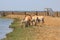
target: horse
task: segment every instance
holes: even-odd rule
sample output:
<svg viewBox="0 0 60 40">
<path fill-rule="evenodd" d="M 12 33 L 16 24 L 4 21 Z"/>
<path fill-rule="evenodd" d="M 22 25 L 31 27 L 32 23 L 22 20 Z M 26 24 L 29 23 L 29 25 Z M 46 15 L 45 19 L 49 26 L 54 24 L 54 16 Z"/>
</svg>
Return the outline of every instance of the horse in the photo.
<svg viewBox="0 0 60 40">
<path fill-rule="evenodd" d="M 40 22 L 44 23 L 44 16 L 37 16 L 37 21 Z"/>
<path fill-rule="evenodd" d="M 31 23 L 32 21 L 32 25 L 36 25 L 37 20 L 37 16 L 35 14 L 33 17 L 32 15 Z"/>
<path fill-rule="evenodd" d="M 25 27 L 29 26 L 31 22 L 32 17 L 30 15 L 26 15 L 22 21 L 24 24 L 25 22 Z"/>
<path fill-rule="evenodd" d="M 41 23 L 44 23 L 44 16 L 40 16 L 34 15 L 35 16 L 27 15 L 26 15 L 22 21 L 24 24 L 25 22 L 25 25 L 26 27 L 30 25 L 35 25 L 36 27 L 37 23 L 43 22 Z"/>
<path fill-rule="evenodd" d="M 38 25 L 36 24 L 41 22 L 44 23 L 44 16 L 40 16 L 34 15 L 36 16 L 32 16 L 31 22 L 32 20 L 32 25 Z"/>
</svg>

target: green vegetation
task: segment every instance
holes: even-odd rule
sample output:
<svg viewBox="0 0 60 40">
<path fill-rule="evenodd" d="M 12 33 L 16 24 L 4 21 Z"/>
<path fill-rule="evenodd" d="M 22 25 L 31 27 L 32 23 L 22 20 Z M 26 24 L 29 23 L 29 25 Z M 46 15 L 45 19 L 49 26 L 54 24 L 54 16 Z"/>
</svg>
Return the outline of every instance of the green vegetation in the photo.
<svg viewBox="0 0 60 40">
<path fill-rule="evenodd" d="M 9 25 L 11 26 L 9 27 L 14 29 L 12 33 L 11 31 L 11 33 L 7 34 L 7 38 L 3 39 L 4 40 L 33 40 L 34 37 L 32 36 L 35 35 L 33 31 L 34 31 L 32 26 L 30 27 L 24 27 L 20 25 L 20 20 L 16 19 L 15 19 L 13 23 L 11 24 L 13 25 Z"/>
<path fill-rule="evenodd" d="M 7 17 L 3 16 L 1 17 L 0 18 L 5 18 Z"/>
</svg>

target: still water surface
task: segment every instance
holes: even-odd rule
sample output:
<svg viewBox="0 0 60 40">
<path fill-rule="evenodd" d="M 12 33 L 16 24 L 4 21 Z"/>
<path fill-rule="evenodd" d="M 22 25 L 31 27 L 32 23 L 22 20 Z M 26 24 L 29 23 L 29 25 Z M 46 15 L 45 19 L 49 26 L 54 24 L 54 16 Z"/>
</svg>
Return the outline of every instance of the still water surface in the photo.
<svg viewBox="0 0 60 40">
<path fill-rule="evenodd" d="M 13 21 L 12 19 L 2 18 L 0 18 L 0 39 L 5 38 L 6 38 L 6 34 L 12 32 L 14 30 L 11 28 L 9 28 L 9 24 L 10 26 Z"/>
</svg>

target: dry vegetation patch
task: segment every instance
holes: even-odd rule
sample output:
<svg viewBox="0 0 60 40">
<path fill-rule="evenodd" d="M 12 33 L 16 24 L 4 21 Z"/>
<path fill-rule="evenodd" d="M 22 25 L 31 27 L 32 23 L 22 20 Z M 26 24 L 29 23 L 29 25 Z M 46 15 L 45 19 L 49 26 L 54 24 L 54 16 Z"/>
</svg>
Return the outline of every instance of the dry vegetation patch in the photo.
<svg viewBox="0 0 60 40">
<path fill-rule="evenodd" d="M 45 21 L 44 25 L 38 26 L 31 26 L 23 28 L 23 26 L 21 29 L 21 26 L 19 22 L 21 21 L 16 21 L 13 23 L 15 24 L 10 27 L 15 28 L 13 32 L 7 35 L 7 38 L 4 40 L 60 40 L 60 17 L 58 18 L 59 17 L 55 17 L 45 16 Z M 18 25 L 18 26 L 17 27 L 17 25 Z"/>
<path fill-rule="evenodd" d="M 45 16 L 45 25 L 50 26 L 58 26 L 56 27 L 60 26 L 60 17 L 57 17 Z"/>
</svg>

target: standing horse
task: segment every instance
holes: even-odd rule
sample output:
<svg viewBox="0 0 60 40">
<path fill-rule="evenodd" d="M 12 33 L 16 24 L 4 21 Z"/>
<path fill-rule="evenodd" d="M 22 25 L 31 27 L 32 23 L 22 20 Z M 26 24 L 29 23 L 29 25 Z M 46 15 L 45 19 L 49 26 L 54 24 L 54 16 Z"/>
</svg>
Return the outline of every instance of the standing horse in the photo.
<svg viewBox="0 0 60 40">
<path fill-rule="evenodd" d="M 35 14 L 33 17 L 32 15 L 31 23 L 32 21 L 32 25 L 36 25 L 37 21 L 37 16 Z"/>
<path fill-rule="evenodd" d="M 37 21 L 40 22 L 44 23 L 44 16 L 37 16 Z"/>
<path fill-rule="evenodd" d="M 26 15 L 24 19 L 23 20 L 24 24 L 25 22 L 25 27 L 29 26 L 31 22 L 31 18 L 32 19 L 30 15 Z"/>
<path fill-rule="evenodd" d="M 35 15 L 36 16 L 32 16 L 31 22 L 32 20 L 32 25 L 38 25 L 36 24 L 40 22 L 44 23 L 44 17 L 43 16 L 39 16 Z"/>
</svg>

